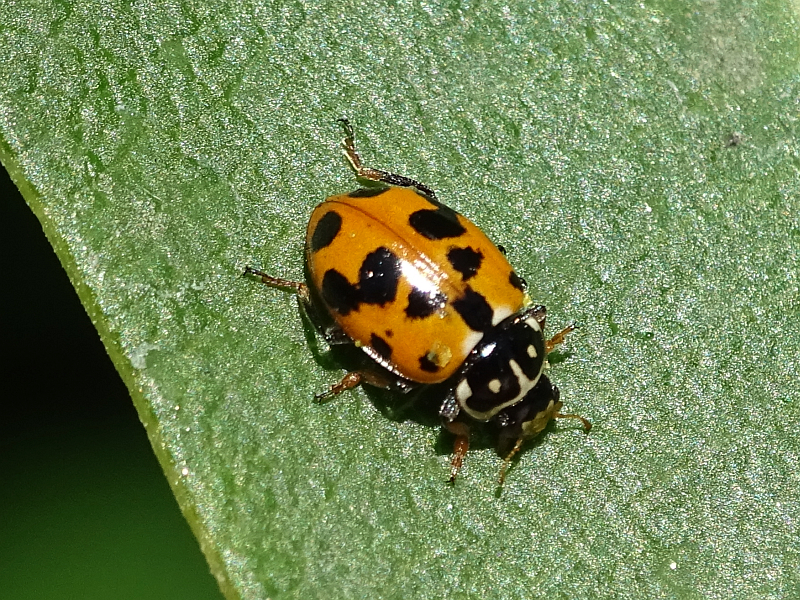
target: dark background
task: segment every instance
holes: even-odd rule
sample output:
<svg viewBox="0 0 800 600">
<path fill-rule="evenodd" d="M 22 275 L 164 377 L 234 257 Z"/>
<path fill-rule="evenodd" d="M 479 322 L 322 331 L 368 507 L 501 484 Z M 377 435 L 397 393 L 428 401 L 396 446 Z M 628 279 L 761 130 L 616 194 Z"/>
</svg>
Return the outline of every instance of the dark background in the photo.
<svg viewBox="0 0 800 600">
<path fill-rule="evenodd" d="M 124 386 L 38 222 L 5 171 L 0 166 L 0 256 L 2 260 L 2 285 L 0 289 L 0 378 L 2 382 L 0 424 L 0 596 L 17 600 L 79 599 L 220 600 L 221 595 L 196 542 L 173 497 Z"/>
</svg>

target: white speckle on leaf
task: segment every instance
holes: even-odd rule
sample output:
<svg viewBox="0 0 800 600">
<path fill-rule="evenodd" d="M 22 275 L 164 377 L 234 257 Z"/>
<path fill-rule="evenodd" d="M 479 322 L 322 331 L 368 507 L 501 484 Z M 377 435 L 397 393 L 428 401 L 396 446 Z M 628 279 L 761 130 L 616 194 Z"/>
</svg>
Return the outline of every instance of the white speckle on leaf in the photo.
<svg viewBox="0 0 800 600">
<path fill-rule="evenodd" d="M 146 368 L 146 356 L 150 351 L 158 348 L 157 344 L 143 343 L 133 349 L 130 355 L 130 359 L 132 366 L 136 369 L 142 370 Z"/>
</svg>

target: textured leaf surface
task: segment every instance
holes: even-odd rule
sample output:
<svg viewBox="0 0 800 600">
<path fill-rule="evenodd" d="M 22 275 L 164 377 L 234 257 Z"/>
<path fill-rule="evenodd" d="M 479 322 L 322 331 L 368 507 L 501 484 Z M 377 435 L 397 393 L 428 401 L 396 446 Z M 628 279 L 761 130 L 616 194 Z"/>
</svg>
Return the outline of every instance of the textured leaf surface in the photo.
<svg viewBox="0 0 800 600">
<path fill-rule="evenodd" d="M 22 0 L 0 6 L 0 154 L 45 229 L 127 384 L 168 478 L 228 598 L 780 598 L 799 593 L 797 388 L 800 348 L 798 278 L 800 215 L 796 100 L 800 94 L 796 6 L 789 3 L 651 2 L 628 7 L 585 3 L 149 2 Z M 319 407 L 310 398 L 341 375 L 300 318 L 294 298 L 240 277 L 245 264 L 301 279 L 304 223 L 317 201 L 355 186 L 337 150 L 339 116 L 355 120 L 367 163 L 419 178 L 502 243 L 538 301 L 548 305 L 551 329 L 576 319 L 581 325 L 551 370 L 569 409 L 590 418 L 596 427 L 588 438 L 561 423 L 520 456 L 501 494 L 495 486 L 499 460 L 488 443 L 478 443 L 455 489 L 445 485 L 449 449 L 424 409 L 360 390 Z"/>
</svg>

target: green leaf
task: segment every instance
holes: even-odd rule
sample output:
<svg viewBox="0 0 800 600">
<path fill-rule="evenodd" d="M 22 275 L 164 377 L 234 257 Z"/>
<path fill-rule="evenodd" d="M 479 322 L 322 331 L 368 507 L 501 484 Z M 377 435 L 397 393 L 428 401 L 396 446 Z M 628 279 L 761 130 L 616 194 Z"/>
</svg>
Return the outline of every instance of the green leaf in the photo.
<svg viewBox="0 0 800 600">
<path fill-rule="evenodd" d="M 780 598 L 799 594 L 798 493 L 799 281 L 798 23 L 794 5 L 780 2 L 650 2 L 626 6 L 584 3 L 300 3 L 53 1 L 20 0 L 0 7 L 0 155 L 47 233 L 128 387 L 174 492 L 228 598 Z M 537 301 L 547 305 L 550 328 L 579 322 L 551 371 L 569 411 L 583 414 L 596 425 L 589 437 L 561 422 L 518 457 L 501 492 L 495 486 L 500 462 L 489 437 L 479 439 L 456 486 L 447 486 L 449 442 L 430 421 L 436 409 L 360 389 L 318 406 L 311 397 L 342 376 L 305 324 L 293 297 L 240 276 L 247 263 L 288 278 L 303 278 L 302 249 L 306 219 L 317 202 L 355 186 L 338 150 L 340 116 L 354 120 L 366 163 L 420 179 L 504 246 Z"/>
</svg>

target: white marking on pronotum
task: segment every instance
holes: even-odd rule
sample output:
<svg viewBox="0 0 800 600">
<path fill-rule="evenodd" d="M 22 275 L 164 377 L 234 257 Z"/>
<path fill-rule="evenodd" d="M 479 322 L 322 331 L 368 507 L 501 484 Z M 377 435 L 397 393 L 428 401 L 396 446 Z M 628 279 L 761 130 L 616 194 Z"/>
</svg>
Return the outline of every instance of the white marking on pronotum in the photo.
<svg viewBox="0 0 800 600">
<path fill-rule="evenodd" d="M 541 368 L 533 379 L 528 379 L 522 369 L 517 362 L 513 360 L 509 360 L 509 365 L 520 386 L 520 391 L 518 395 L 510 399 L 506 402 L 499 404 L 484 412 L 477 411 L 469 407 L 468 398 L 472 395 L 472 391 L 463 379 L 458 385 L 456 391 L 456 398 L 460 405 L 469 415 L 478 420 L 483 421 L 487 421 L 503 409 L 519 402 L 536 384 L 540 378 L 541 374 Z M 466 397 L 461 394 L 461 388 L 463 384 L 470 393 Z M 488 385 L 489 389 L 492 390 L 492 384 L 497 380 L 491 380 Z"/>
<path fill-rule="evenodd" d="M 536 331 L 541 331 L 541 328 L 538 322 L 535 318 L 531 317 L 530 317 L 524 321 L 530 327 Z"/>
<path fill-rule="evenodd" d="M 457 386 L 455 392 L 455 396 L 459 403 L 462 403 L 466 400 L 472 395 L 472 391 L 466 379 L 462 379 Z"/>
<path fill-rule="evenodd" d="M 491 391 L 496 394 L 500 391 L 501 387 L 501 383 L 499 379 L 494 379 L 489 382 L 488 386 Z"/>
<path fill-rule="evenodd" d="M 536 349 L 533 345 L 529 345 L 527 348 L 527 353 L 531 358 L 535 358 L 537 357 L 537 353 Z"/>
</svg>

